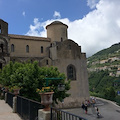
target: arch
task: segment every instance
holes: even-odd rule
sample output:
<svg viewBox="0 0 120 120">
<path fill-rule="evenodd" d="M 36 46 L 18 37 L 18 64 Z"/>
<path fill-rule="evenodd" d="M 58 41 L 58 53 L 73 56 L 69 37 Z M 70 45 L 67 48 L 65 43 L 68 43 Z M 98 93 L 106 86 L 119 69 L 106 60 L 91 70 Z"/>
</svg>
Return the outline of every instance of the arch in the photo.
<svg viewBox="0 0 120 120">
<path fill-rule="evenodd" d="M 76 70 L 74 65 L 71 64 L 67 66 L 67 79 L 76 80 Z"/>
<path fill-rule="evenodd" d="M 11 52 L 14 52 L 15 51 L 14 44 L 11 44 Z"/>
<path fill-rule="evenodd" d="M 29 53 L 29 45 L 26 45 L 26 52 Z"/>
<path fill-rule="evenodd" d="M 4 48 L 6 51 L 7 53 L 8 51 L 8 41 L 4 38 L 0 36 L 0 45 L 2 43 L 4 47 Z"/>
</svg>

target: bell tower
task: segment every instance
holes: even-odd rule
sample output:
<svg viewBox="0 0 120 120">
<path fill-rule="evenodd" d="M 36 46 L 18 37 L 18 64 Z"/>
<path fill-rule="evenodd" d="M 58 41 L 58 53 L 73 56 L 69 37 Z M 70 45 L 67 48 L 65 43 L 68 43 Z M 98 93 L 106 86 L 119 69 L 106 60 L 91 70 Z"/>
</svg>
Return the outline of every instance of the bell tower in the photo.
<svg viewBox="0 0 120 120">
<path fill-rule="evenodd" d="M 1 19 L 0 20 L 0 34 L 6 36 L 8 35 L 8 23 L 4 21 Z"/>
<path fill-rule="evenodd" d="M 51 39 L 51 43 L 54 42 L 61 42 L 67 39 L 67 30 L 68 26 L 67 25 L 62 23 L 63 22 L 57 21 L 55 21 L 50 24 L 46 26 L 47 32 L 47 37 Z"/>
</svg>

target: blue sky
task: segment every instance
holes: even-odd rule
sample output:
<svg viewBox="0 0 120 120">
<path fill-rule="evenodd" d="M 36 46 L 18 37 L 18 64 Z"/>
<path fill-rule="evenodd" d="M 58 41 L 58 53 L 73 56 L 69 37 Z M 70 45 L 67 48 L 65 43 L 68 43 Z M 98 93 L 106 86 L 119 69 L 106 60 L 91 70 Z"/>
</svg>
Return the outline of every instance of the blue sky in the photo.
<svg viewBox="0 0 120 120">
<path fill-rule="evenodd" d="M 34 18 L 39 18 L 40 22 L 45 21 L 49 19 L 53 19 L 53 15 L 55 11 L 57 11 L 61 14 L 61 18 L 69 18 L 70 21 L 73 21 L 77 19 L 81 18 L 85 15 L 90 11 L 90 9 L 87 5 L 87 1 L 85 0 L 0 0 L 0 17 L 9 23 L 9 33 L 12 34 L 24 34 L 29 30 L 29 26 L 33 21 Z"/>
<path fill-rule="evenodd" d="M 2 19 L 7 22 L 8 22 L 9 26 L 9 34 L 15 34 L 26 35 L 37 36 L 46 37 L 46 33 L 45 26 L 50 23 L 56 20 L 60 20 L 61 21 L 69 26 L 68 31 L 68 37 L 78 43 L 82 48 L 82 52 L 86 52 L 87 56 L 91 56 L 92 55 L 98 51 L 111 46 L 111 45 L 115 43 L 120 42 L 119 38 L 120 38 L 120 7 L 120 0 L 0 0 L 0 19 Z"/>
</svg>

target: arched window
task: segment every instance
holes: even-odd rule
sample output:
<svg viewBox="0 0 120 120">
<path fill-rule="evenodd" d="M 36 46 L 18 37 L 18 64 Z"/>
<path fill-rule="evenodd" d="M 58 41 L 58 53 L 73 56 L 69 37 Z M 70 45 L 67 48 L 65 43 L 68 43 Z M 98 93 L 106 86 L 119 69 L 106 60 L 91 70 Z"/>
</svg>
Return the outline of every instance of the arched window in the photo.
<svg viewBox="0 0 120 120">
<path fill-rule="evenodd" d="M 72 65 L 68 65 L 67 70 L 67 79 L 76 80 L 76 70 L 74 66 Z"/>
<path fill-rule="evenodd" d="M 14 44 L 12 44 L 11 47 L 11 52 L 15 52 L 14 51 L 15 47 L 14 49 Z"/>
<path fill-rule="evenodd" d="M 41 53 L 43 53 L 43 46 L 41 46 Z"/>
<path fill-rule="evenodd" d="M 26 45 L 26 52 L 29 53 L 29 47 L 30 46 Z"/>
</svg>

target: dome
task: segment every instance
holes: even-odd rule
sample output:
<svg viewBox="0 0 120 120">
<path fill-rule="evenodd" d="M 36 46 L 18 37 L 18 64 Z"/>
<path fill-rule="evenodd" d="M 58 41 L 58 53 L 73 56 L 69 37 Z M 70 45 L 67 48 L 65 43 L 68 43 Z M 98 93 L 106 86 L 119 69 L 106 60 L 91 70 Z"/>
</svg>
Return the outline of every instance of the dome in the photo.
<svg viewBox="0 0 120 120">
<path fill-rule="evenodd" d="M 48 27 L 52 25 L 63 25 L 67 26 L 68 29 L 68 26 L 60 21 L 55 21 L 50 24 L 46 26 L 46 30 L 47 28 Z"/>
</svg>

